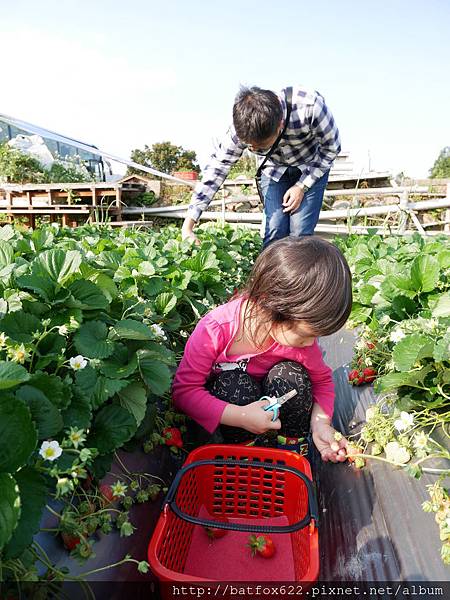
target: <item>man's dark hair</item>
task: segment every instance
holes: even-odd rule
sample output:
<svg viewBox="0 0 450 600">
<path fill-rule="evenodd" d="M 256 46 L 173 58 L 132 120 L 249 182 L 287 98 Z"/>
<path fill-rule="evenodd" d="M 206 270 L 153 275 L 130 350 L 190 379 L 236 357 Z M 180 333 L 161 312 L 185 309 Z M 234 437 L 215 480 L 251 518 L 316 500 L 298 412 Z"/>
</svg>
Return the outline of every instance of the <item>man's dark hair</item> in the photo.
<svg viewBox="0 0 450 600">
<path fill-rule="evenodd" d="M 283 116 L 280 100 L 274 92 L 256 87 L 241 87 L 241 88 L 235 99 L 233 107 L 233 122 L 238 137 L 245 143 L 261 143 L 274 135 L 277 131 Z"/>
<path fill-rule="evenodd" d="M 250 309 L 245 311 L 244 320 L 257 314 L 259 322 L 293 324 L 300 321 L 307 323 L 317 336 L 326 336 L 338 331 L 346 322 L 350 314 L 352 306 L 352 276 L 347 262 L 341 251 L 333 244 L 316 236 L 306 236 L 302 238 L 287 237 L 270 244 L 257 258 L 246 286 L 242 292 L 251 300 Z"/>
</svg>

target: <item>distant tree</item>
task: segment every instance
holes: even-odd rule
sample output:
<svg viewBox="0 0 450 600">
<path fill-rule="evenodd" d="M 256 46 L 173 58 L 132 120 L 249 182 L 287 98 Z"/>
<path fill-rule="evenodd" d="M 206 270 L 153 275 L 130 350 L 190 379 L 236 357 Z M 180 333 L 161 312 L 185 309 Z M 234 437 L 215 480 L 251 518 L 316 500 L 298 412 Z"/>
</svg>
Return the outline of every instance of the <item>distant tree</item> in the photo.
<svg viewBox="0 0 450 600">
<path fill-rule="evenodd" d="M 255 177 L 257 169 L 257 165 L 256 161 L 255 156 L 246 150 L 245 150 L 243 155 L 241 157 L 231 168 L 228 175 L 229 179 L 234 179 L 239 176 L 244 176 L 247 178 L 251 178 Z"/>
<path fill-rule="evenodd" d="M 138 149 L 133 150 L 131 154 L 131 160 L 138 163 L 171 175 L 174 171 L 189 170 L 200 172 L 195 151 L 186 150 L 181 146 L 174 145 L 168 141 L 156 143 L 151 146 L 145 145 L 144 150 Z M 127 171 L 127 175 L 134 174 L 143 174 L 143 172 L 130 166 Z"/>
<path fill-rule="evenodd" d="M 450 178 L 450 145 L 442 149 L 432 168 L 430 171 L 430 178 Z"/>
</svg>

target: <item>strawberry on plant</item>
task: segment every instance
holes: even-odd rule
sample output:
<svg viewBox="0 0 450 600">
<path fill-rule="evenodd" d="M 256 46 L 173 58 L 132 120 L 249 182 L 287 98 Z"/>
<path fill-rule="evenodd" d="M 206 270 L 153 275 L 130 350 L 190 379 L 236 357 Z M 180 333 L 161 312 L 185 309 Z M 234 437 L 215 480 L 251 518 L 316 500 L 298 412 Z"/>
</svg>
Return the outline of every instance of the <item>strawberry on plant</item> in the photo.
<svg viewBox="0 0 450 600">
<path fill-rule="evenodd" d="M 376 345 L 371 342 L 367 342 L 366 345 L 369 350 L 374 349 Z"/>
<path fill-rule="evenodd" d="M 100 484 L 99 489 L 100 493 L 103 498 L 104 502 L 109 504 L 116 500 L 116 499 L 110 485 L 104 484 Z"/>
<path fill-rule="evenodd" d="M 76 546 L 80 544 L 81 543 L 81 539 L 78 535 L 73 535 L 67 532 L 61 532 L 61 536 L 64 545 L 67 550 L 71 551 L 76 548 Z"/>
<path fill-rule="evenodd" d="M 364 380 L 366 383 L 370 383 L 374 381 L 377 375 L 376 371 L 372 368 L 365 368 L 363 371 Z"/>
<path fill-rule="evenodd" d="M 179 448 L 183 448 L 183 443 L 180 430 L 175 427 L 166 427 L 162 432 L 163 437 L 166 445 L 169 446 L 174 446 Z"/>
<path fill-rule="evenodd" d="M 361 454 L 363 453 L 363 449 L 359 446 L 351 444 L 348 444 L 346 449 L 348 462 L 350 463 L 354 463 L 357 457 L 355 455 Z"/>
<path fill-rule="evenodd" d="M 348 375 L 348 379 L 350 383 L 355 384 L 355 382 L 359 377 L 359 373 L 357 369 L 355 369 L 351 371 L 350 372 Z"/>
<path fill-rule="evenodd" d="M 219 528 L 212 526 L 205 526 L 204 529 L 211 541 L 215 539 L 219 539 L 225 536 L 227 532 L 227 530 Z M 214 517 L 216 521 L 226 523 L 228 523 L 228 518 L 225 516 L 215 516 Z"/>
<path fill-rule="evenodd" d="M 252 556 L 258 555 L 264 558 L 271 558 L 275 553 L 275 546 L 272 539 L 269 535 L 265 534 L 261 534 L 257 536 L 255 535 L 249 535 L 249 542 L 247 545 L 251 548 Z"/>
</svg>

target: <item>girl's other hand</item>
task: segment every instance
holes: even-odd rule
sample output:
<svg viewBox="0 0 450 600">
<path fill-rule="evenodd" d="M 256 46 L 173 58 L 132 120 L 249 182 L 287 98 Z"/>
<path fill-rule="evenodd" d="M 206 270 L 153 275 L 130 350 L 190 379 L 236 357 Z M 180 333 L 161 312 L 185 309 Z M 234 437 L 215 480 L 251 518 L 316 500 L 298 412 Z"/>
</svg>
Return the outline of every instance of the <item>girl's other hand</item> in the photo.
<svg viewBox="0 0 450 600">
<path fill-rule="evenodd" d="M 335 436 L 336 430 L 328 423 L 323 422 L 321 423 L 316 423 L 314 428 L 312 430 L 312 435 L 314 443 L 321 455 L 322 460 L 325 462 L 330 461 L 335 463 L 338 462 L 344 462 L 347 457 L 346 449 L 349 441 L 343 436 L 339 441 L 336 441 Z"/>
</svg>

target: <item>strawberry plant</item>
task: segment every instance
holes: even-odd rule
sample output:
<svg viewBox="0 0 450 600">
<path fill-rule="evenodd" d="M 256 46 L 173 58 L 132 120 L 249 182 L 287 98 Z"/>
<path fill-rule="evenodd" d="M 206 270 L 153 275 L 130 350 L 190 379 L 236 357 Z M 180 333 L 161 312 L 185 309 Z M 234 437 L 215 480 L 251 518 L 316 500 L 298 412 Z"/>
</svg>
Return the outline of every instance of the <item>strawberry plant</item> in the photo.
<svg viewBox="0 0 450 600">
<path fill-rule="evenodd" d="M 357 451 L 349 451 L 355 465 L 361 467 L 367 459 L 380 460 L 405 469 L 411 476 L 419 478 L 424 471 L 446 477 L 450 472 L 447 468 L 429 468 L 427 462 L 433 459 L 450 459 L 450 452 L 444 440 L 448 439 L 450 422 L 450 244 L 447 235 L 424 239 L 417 234 L 410 237 L 350 236 L 336 242 L 345 253 L 353 275 L 355 300 L 350 318 L 350 323 L 359 328 L 359 337 L 350 366 L 349 381 L 355 385 L 373 382 L 375 391 L 379 396 L 378 404 L 368 409 L 365 424 L 358 436 Z M 442 552 L 443 560 L 449 563 L 448 536 L 441 526 L 441 538 L 444 543 Z M 441 439 L 432 434 L 441 430 Z"/>
<path fill-rule="evenodd" d="M 183 429 L 173 416 L 161 423 L 161 415 L 171 415 L 168 393 L 177 358 L 198 318 L 231 295 L 233 288 L 242 284 L 259 248 L 255 233 L 205 227 L 201 248 L 182 241 L 179 230 L 171 226 L 156 233 L 92 227 L 65 230 L 53 225 L 22 232 L 9 225 L 0 228 L 0 490 L 0 514 L 5 516 L 0 523 L 0 558 L 5 577 L 22 578 L 19 564 L 24 551 L 33 547 L 34 558 L 46 562 L 33 540 L 50 497 L 70 504 L 64 513 L 66 526 L 57 529 L 82 541 L 71 550 L 85 560 L 94 551 L 89 537 L 98 527 L 107 533 L 113 522 L 123 536 L 132 534 L 134 529 L 126 513 L 132 504 L 156 498 L 162 485 L 151 479 L 132 490 L 132 481 L 119 481 L 107 492 L 97 493 L 96 483 L 108 470 L 115 452 L 135 439 L 147 443 L 168 427 Z M 177 437 L 174 451 L 181 446 Z"/>
</svg>

